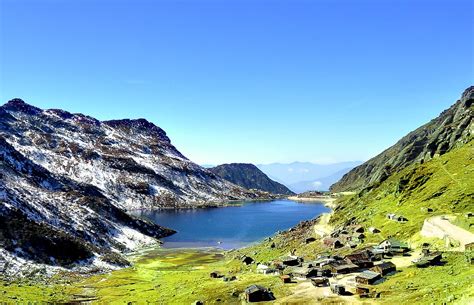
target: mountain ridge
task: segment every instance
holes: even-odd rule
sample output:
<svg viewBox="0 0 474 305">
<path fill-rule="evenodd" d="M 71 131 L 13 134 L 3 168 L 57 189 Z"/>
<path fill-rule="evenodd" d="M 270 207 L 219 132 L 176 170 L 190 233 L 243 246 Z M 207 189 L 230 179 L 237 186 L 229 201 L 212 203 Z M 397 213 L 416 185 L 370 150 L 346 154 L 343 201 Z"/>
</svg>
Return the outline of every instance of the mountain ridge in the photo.
<svg viewBox="0 0 474 305">
<path fill-rule="evenodd" d="M 73 114 L 63 110 L 52 109 L 42 110 L 19 99 L 14 99 L 0 107 L 0 134 L 18 150 L 55 173 L 69 176 L 78 181 L 92 184 L 103 190 L 105 194 L 127 209 L 162 207 L 188 207 L 237 199 L 254 199 L 262 195 L 241 188 L 224 180 L 186 158 L 172 144 L 165 131 L 145 119 L 125 119 L 101 121 L 83 114 Z M 126 194 L 125 198 L 120 198 L 119 194 Z"/>
<path fill-rule="evenodd" d="M 342 177 L 343 178 L 331 186 L 330 190 L 334 192 L 349 191 L 359 190 L 370 185 L 380 183 L 393 173 L 402 169 L 414 162 L 425 162 L 450 151 L 452 149 L 469 140 L 474 131 L 472 127 L 474 92 L 474 86 L 471 86 L 462 93 L 461 98 L 450 107 L 442 112 L 438 117 L 425 124 L 409 133 L 392 146 L 373 158 L 361 165 L 356 167 Z"/>
<path fill-rule="evenodd" d="M 256 166 L 248 163 L 230 163 L 228 164 L 224 164 L 208 169 L 212 172 L 224 179 L 248 189 L 257 189 L 271 193 L 276 194 L 293 195 L 294 193 L 284 185 L 271 179 Z"/>
<path fill-rule="evenodd" d="M 101 121 L 83 114 L 75 114 L 59 109 L 42 110 L 17 98 L 9 101 L 0 108 L 0 265 L 4 274 L 25 274 L 37 269 L 49 271 L 60 268 L 110 268 L 127 265 L 127 261 L 121 254 L 145 245 L 157 243 L 157 239 L 175 233 L 172 230 L 129 215 L 126 210 L 149 208 L 190 208 L 220 204 L 229 200 L 242 200 L 268 198 L 268 194 L 260 191 L 250 191 L 227 181 L 187 159 L 172 144 L 165 131 L 145 119 L 128 119 Z M 64 245 L 67 249 L 63 250 L 57 245 Z"/>
</svg>

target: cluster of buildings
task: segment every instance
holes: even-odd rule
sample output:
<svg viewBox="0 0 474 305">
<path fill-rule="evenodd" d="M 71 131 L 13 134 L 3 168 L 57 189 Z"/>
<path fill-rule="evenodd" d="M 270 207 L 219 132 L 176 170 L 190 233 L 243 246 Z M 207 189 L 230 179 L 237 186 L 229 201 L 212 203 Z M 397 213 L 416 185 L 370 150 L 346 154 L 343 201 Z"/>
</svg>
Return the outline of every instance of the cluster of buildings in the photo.
<svg viewBox="0 0 474 305">
<path fill-rule="evenodd" d="M 393 239 L 385 241 L 376 247 L 371 249 L 367 249 L 352 253 L 343 257 L 337 256 L 322 255 L 311 261 L 306 261 L 300 257 L 292 255 L 282 257 L 267 264 L 258 264 L 256 268 L 256 272 L 269 275 L 279 275 L 283 283 L 290 283 L 296 280 L 310 280 L 314 286 L 323 287 L 328 285 L 335 294 L 344 294 L 346 291 L 345 287 L 336 283 L 331 283 L 331 278 L 341 274 L 344 275 L 355 273 L 356 293 L 362 296 L 368 296 L 371 290 L 369 286 L 374 284 L 385 276 L 390 274 L 396 271 L 396 266 L 391 262 L 383 260 L 385 254 L 401 254 L 408 250 L 408 246 Z M 264 299 L 258 295 L 266 295 L 267 289 L 254 285 L 245 291 L 245 299 L 250 302 L 253 300 L 263 301 Z"/>
<path fill-rule="evenodd" d="M 329 286 L 334 293 L 342 295 L 346 293 L 346 288 L 332 279 L 339 275 L 343 275 L 354 274 L 356 287 L 355 292 L 361 296 L 370 296 L 372 291 L 370 286 L 375 284 L 386 276 L 396 271 L 396 265 L 386 259 L 395 255 L 402 255 L 410 250 L 408 245 L 393 238 L 384 241 L 377 246 L 354 252 L 345 256 L 336 256 L 324 255 L 318 256 L 315 260 L 307 261 L 300 257 L 293 255 L 285 256 L 266 264 L 258 264 L 256 268 L 256 272 L 269 275 L 279 275 L 283 283 L 290 283 L 295 281 L 310 280 L 314 286 L 321 287 Z M 352 231 L 357 233 L 361 229 L 356 227 Z M 339 236 L 346 233 L 342 232 L 338 232 Z"/>
<path fill-rule="evenodd" d="M 347 289 L 348 282 L 341 281 L 341 279 L 350 279 L 351 292 L 355 288 L 355 293 L 362 297 L 375 297 L 376 293 L 373 286 L 397 270 L 396 265 L 389 259 L 396 255 L 403 255 L 410 251 L 410 247 L 405 243 L 393 238 L 389 238 L 375 246 L 355 251 L 345 256 L 331 255 L 321 255 L 313 260 L 306 260 L 295 255 L 285 256 L 267 263 L 257 263 L 249 256 L 239 257 L 242 263 L 248 265 L 256 263 L 256 273 L 279 276 L 283 283 L 291 283 L 297 281 L 307 280 L 317 287 L 329 287 L 334 294 L 343 295 L 348 294 Z M 347 246 L 349 242 L 359 244 L 363 242 L 365 230 L 362 226 L 351 226 L 351 227 L 335 229 L 323 242 L 327 247 L 336 248 Z M 267 288 L 257 285 L 251 285 L 244 291 L 243 298 L 249 302 L 257 302 L 274 299 L 273 293 Z M 424 267 L 439 262 L 442 258 L 441 253 L 424 250 L 422 258 L 413 261 L 417 267 Z M 371 227 L 367 231 L 373 234 L 380 233 L 378 229 Z M 404 217 L 394 215 L 396 221 Z M 211 277 L 219 277 L 219 274 L 211 274 Z"/>
</svg>

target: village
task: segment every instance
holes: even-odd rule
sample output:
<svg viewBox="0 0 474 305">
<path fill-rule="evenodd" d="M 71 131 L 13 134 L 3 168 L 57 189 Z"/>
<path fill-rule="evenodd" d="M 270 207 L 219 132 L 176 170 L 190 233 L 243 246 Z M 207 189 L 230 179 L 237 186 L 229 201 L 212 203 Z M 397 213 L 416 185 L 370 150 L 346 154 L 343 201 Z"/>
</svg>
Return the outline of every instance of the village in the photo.
<svg viewBox="0 0 474 305">
<path fill-rule="evenodd" d="M 345 249 L 353 249 L 350 253 L 342 256 L 336 255 L 316 255 L 312 258 L 298 256 L 293 252 L 266 262 L 258 262 L 248 255 L 244 255 L 239 258 L 242 264 L 259 274 L 279 277 L 283 285 L 292 285 L 304 283 L 310 283 L 316 295 L 323 297 L 335 296 L 345 298 L 380 298 L 380 294 L 377 290 L 377 284 L 381 283 L 387 278 L 399 271 L 398 268 L 413 265 L 419 269 L 442 264 L 442 253 L 438 251 L 431 251 L 429 244 L 425 243 L 421 252 L 416 252 L 406 243 L 395 238 L 390 237 L 375 245 L 364 245 L 366 234 L 378 234 L 382 231 L 374 227 L 365 228 L 361 225 L 352 225 L 335 229 L 321 240 L 325 247 L 330 250 Z M 250 302 L 259 302 L 275 300 L 275 296 L 269 288 L 255 284 L 248 287 L 240 296 L 243 301 Z M 210 273 L 211 278 L 227 281 L 237 280 L 237 276 L 227 276 L 217 271 Z M 399 222 L 405 222 L 406 218 L 400 215 L 388 214 L 387 219 Z M 313 237 L 305 238 L 305 243 L 309 244 L 318 241 Z"/>
</svg>

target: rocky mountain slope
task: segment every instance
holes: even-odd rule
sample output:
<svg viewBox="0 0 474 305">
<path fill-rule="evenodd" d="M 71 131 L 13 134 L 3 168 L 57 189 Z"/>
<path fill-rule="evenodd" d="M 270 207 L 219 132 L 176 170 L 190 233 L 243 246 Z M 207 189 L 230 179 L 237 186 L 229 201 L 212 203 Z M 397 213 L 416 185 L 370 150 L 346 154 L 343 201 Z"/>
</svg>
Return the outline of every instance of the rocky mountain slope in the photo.
<svg viewBox="0 0 474 305">
<path fill-rule="evenodd" d="M 337 226 L 353 222 L 376 227 L 382 229 L 385 235 L 395 236 L 402 239 L 406 239 L 411 237 L 422 229 L 423 223 L 427 218 L 438 215 L 458 215 L 463 219 L 465 213 L 471 212 L 474 206 L 474 139 L 469 142 L 453 149 L 439 157 L 423 163 L 414 163 L 400 171 L 392 174 L 380 184 L 370 186 L 351 196 L 347 196 L 339 201 L 331 219 Z M 386 215 L 391 213 L 403 216 L 409 220 L 403 224 L 387 219 Z"/>
<path fill-rule="evenodd" d="M 122 265 L 126 263 L 117 252 L 133 249 L 138 245 L 153 243 L 154 239 L 172 234 L 174 231 L 132 217 L 116 206 L 94 186 L 76 182 L 68 178 L 55 175 L 43 167 L 30 161 L 8 143 L 0 136 L 0 270 L 4 273 L 23 272 L 22 267 L 29 269 L 27 261 L 55 266 L 70 267 L 80 262 L 93 265 L 107 263 Z"/>
<path fill-rule="evenodd" d="M 92 185 L 96 187 L 117 206 L 127 209 L 167 207 L 187 207 L 235 199 L 250 199 L 260 196 L 255 192 L 251 192 L 228 182 L 187 159 L 172 145 L 170 140 L 162 129 L 144 119 L 101 121 L 82 114 L 75 114 L 55 109 L 43 110 L 27 104 L 19 99 L 13 99 L 0 108 L 0 135 L 24 156 L 55 174 L 70 178 L 75 181 Z"/>
<path fill-rule="evenodd" d="M 330 190 L 335 192 L 359 190 L 370 185 L 381 183 L 385 180 L 392 174 L 402 170 L 410 165 L 414 163 L 422 163 L 444 154 L 468 142 L 474 132 L 474 128 L 472 123 L 473 117 L 474 86 L 466 89 L 459 100 L 452 106 L 443 112 L 435 119 L 410 133 L 394 145 L 375 157 L 350 171 L 338 182 L 331 186 Z"/>
<path fill-rule="evenodd" d="M 208 169 L 212 172 L 226 180 L 248 189 L 256 189 L 275 194 L 280 194 L 290 195 L 295 194 L 284 185 L 272 180 L 254 165 L 253 164 L 237 163 L 233 163 L 231 164 L 224 164 Z"/>
<path fill-rule="evenodd" d="M 460 100 L 434 120 L 411 133 L 380 155 L 358 167 L 348 174 L 338 183 L 333 186 L 332 190 L 357 190 L 354 194 L 340 199 L 331 220 L 338 225 L 354 222 L 384 228 L 386 234 L 408 238 L 420 231 L 425 219 L 437 215 L 461 215 L 472 210 L 474 203 L 474 129 L 473 116 L 474 86 L 465 91 Z M 386 218 L 390 212 L 403 216 L 409 220 L 402 225 Z M 365 176 L 366 171 L 376 175 L 373 179 Z M 386 160 L 387 165 L 377 163 Z M 394 154 L 400 150 L 399 155 Z M 417 149 L 416 143 L 420 144 Z"/>
<path fill-rule="evenodd" d="M 173 146 L 163 130 L 144 119 L 132 120 L 127 119 L 101 122 L 91 117 L 55 109 L 43 110 L 27 104 L 19 99 L 13 99 L 0 108 L 0 269 L 4 275 L 31 271 L 29 266 L 41 264 L 50 267 L 70 267 L 82 264 L 100 266 L 126 263 L 119 252 L 134 249 L 140 245 L 156 242 L 156 238 L 172 234 L 172 230 L 129 216 L 125 210 L 138 208 L 191 207 L 234 199 L 247 199 L 260 198 L 265 193 L 246 190 L 219 177 L 188 160 Z"/>
</svg>

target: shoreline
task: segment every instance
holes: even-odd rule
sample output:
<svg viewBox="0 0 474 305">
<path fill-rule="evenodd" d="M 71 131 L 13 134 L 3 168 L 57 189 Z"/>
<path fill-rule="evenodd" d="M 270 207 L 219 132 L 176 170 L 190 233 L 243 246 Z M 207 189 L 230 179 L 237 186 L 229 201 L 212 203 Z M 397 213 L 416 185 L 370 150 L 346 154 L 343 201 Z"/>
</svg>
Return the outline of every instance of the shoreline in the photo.
<svg viewBox="0 0 474 305">
<path fill-rule="evenodd" d="M 286 198 L 289 200 L 301 202 L 320 202 L 322 203 L 329 208 L 333 209 L 335 208 L 335 204 L 334 203 L 336 200 L 336 198 L 328 197 L 330 196 L 310 197 L 302 197 L 294 196 L 290 196 Z"/>
<path fill-rule="evenodd" d="M 284 196 L 274 198 L 269 198 L 247 199 L 239 199 L 229 200 L 218 202 L 219 201 L 206 203 L 199 204 L 201 203 L 191 205 L 181 206 L 173 206 L 151 207 L 146 207 L 126 209 L 125 208 L 126 212 L 149 211 L 172 210 L 187 210 L 206 209 L 228 207 L 240 206 L 249 202 L 264 202 L 277 200 L 284 199 L 288 198 Z"/>
</svg>

